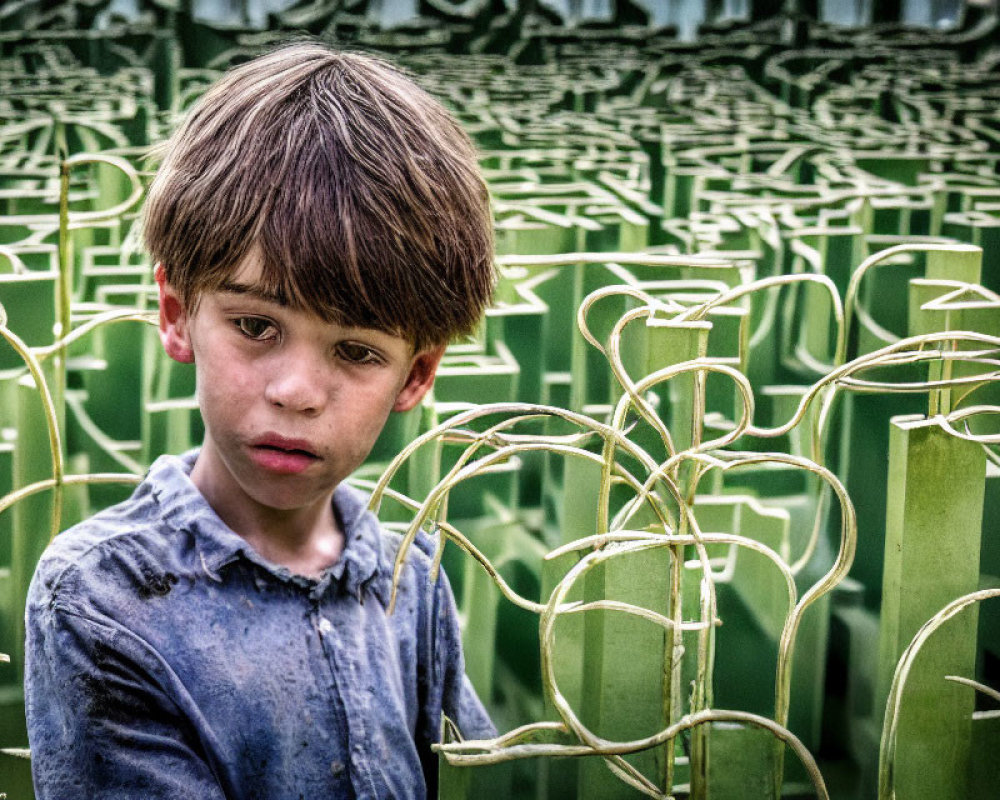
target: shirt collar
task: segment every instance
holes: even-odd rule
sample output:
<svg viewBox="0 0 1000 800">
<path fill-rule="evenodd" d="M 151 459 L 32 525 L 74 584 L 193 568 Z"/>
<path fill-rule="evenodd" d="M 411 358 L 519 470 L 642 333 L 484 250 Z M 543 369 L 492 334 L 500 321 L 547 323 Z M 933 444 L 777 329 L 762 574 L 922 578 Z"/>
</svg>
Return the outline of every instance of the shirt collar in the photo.
<svg viewBox="0 0 1000 800">
<path fill-rule="evenodd" d="M 193 534 L 203 567 L 209 577 L 218 582 L 224 581 L 219 569 L 240 558 L 253 562 L 280 580 L 297 584 L 310 591 L 311 596 L 319 597 L 332 585 L 337 585 L 363 603 L 363 590 L 370 588 L 386 603 L 384 581 L 378 579 L 384 559 L 379 521 L 367 508 L 367 497 L 363 492 L 341 483 L 333 493 L 333 505 L 345 537 L 344 548 L 336 564 L 327 569 L 318 581 L 292 573 L 288 568 L 267 561 L 222 521 L 188 477 L 199 452 L 196 448 L 180 456 L 163 455 L 152 464 L 146 479 L 160 507 L 163 519 L 175 530 L 187 530 Z"/>
</svg>

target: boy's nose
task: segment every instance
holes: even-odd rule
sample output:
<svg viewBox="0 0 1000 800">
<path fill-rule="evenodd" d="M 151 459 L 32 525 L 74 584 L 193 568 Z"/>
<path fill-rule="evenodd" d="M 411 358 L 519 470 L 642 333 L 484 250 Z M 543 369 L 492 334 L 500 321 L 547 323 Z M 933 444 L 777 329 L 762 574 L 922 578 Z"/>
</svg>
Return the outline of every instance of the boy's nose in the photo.
<svg viewBox="0 0 1000 800">
<path fill-rule="evenodd" d="M 269 404 L 285 410 L 309 414 L 318 414 L 325 404 L 325 391 L 322 380 L 322 371 L 312 367 L 293 357 L 285 357 L 276 367 L 270 376 L 265 389 L 265 398 Z"/>
</svg>

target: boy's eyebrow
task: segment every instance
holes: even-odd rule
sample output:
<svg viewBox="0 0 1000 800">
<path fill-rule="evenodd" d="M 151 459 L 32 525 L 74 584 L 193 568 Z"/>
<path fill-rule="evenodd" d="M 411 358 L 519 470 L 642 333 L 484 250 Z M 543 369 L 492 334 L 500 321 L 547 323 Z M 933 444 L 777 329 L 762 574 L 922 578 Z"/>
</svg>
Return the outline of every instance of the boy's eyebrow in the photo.
<svg viewBox="0 0 1000 800">
<path fill-rule="evenodd" d="M 242 295 L 246 295 L 259 300 L 283 306 L 288 306 L 287 298 L 282 293 L 277 293 L 268 291 L 259 286 L 239 283 L 228 280 L 224 280 L 218 288 L 221 291 Z"/>
</svg>

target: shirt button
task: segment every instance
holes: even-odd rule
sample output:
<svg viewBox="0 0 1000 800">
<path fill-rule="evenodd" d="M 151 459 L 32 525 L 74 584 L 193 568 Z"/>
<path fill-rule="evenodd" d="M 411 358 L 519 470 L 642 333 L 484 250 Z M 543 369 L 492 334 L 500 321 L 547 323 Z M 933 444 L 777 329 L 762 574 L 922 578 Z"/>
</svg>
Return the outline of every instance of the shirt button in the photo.
<svg viewBox="0 0 1000 800">
<path fill-rule="evenodd" d="M 321 618 L 319 622 L 319 631 L 325 634 L 332 631 L 333 627 L 330 621 L 325 618 Z"/>
<path fill-rule="evenodd" d="M 334 776 L 338 776 L 343 773 L 345 768 L 343 763 L 338 760 L 334 760 L 331 764 L 331 772 Z"/>
</svg>

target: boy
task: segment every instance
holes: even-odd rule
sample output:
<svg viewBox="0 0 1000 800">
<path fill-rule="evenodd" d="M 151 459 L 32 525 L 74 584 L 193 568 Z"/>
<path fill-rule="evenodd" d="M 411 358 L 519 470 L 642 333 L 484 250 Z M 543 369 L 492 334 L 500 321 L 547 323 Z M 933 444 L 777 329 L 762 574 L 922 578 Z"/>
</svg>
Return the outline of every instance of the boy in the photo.
<svg viewBox="0 0 1000 800">
<path fill-rule="evenodd" d="M 209 91 L 171 140 L 145 206 L 145 234 L 159 283 L 161 341 L 172 359 L 194 363 L 206 438 L 198 452 L 158 459 L 131 499 L 58 536 L 39 564 L 28 598 L 26 704 L 37 798 L 420 798 L 435 794 L 436 742 L 442 713 L 456 720 L 466 738 L 492 735 L 492 725 L 465 677 L 454 600 L 443 575 L 433 583 L 425 551 L 409 557 L 393 615 L 386 614 L 396 539 L 381 530 L 360 493 L 341 483 L 364 461 L 390 412 L 412 409 L 429 389 L 448 340 L 474 327 L 493 288 L 492 233 L 488 196 L 470 142 L 443 108 L 396 71 L 369 57 L 333 53 L 316 44 L 295 44 L 234 69 Z"/>
</svg>

